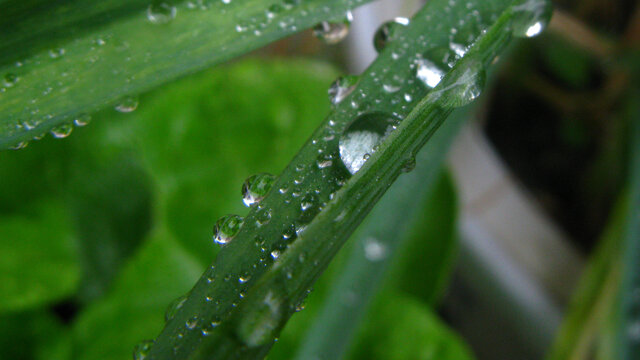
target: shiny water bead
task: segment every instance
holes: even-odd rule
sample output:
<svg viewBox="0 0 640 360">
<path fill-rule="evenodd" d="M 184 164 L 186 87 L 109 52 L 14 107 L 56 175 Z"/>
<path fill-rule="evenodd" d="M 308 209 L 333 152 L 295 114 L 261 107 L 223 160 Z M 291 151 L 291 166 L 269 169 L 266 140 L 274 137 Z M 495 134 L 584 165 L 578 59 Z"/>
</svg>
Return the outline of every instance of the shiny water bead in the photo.
<svg viewBox="0 0 640 360">
<path fill-rule="evenodd" d="M 187 299 L 187 295 L 183 295 L 178 298 L 172 301 L 167 308 L 164 313 L 164 321 L 168 322 L 170 320 L 176 315 L 184 303 Z"/>
<path fill-rule="evenodd" d="M 484 68 L 479 61 L 472 59 L 467 59 L 465 63 L 455 67 L 452 71 L 446 78 L 445 83 L 441 84 L 437 90 L 431 92 L 428 96 L 435 100 L 441 101 L 442 105 L 453 107 L 458 107 L 466 105 L 470 103 L 480 96 L 486 81 L 486 73 Z"/>
<path fill-rule="evenodd" d="M 327 44 L 332 45 L 336 44 L 343 40 L 348 34 L 350 25 L 353 19 L 353 14 L 349 10 L 345 15 L 344 19 L 339 21 L 331 22 L 324 21 L 320 23 L 313 28 L 313 32 L 316 37 L 320 39 Z"/>
<path fill-rule="evenodd" d="M 416 67 L 416 77 L 425 85 L 429 88 L 433 88 L 437 86 L 445 75 L 455 64 L 460 57 L 449 47 L 437 47 L 428 51 L 415 61 Z"/>
<path fill-rule="evenodd" d="M 144 340 L 136 345 L 134 348 L 133 353 L 133 359 L 136 360 L 142 360 L 146 359 L 154 343 L 152 340 Z"/>
<path fill-rule="evenodd" d="M 335 105 L 339 104 L 346 97 L 353 92 L 357 85 L 359 77 L 354 75 L 348 75 L 337 78 L 331 85 L 328 90 L 329 99 L 332 104 Z"/>
<path fill-rule="evenodd" d="M 16 74 L 10 73 L 8 73 L 4 75 L 3 80 L 3 85 L 6 87 L 12 87 L 18 82 L 19 78 Z"/>
<path fill-rule="evenodd" d="M 73 125 L 70 123 L 66 123 L 52 129 L 50 132 L 53 137 L 56 138 L 61 139 L 59 138 L 64 138 L 70 135 L 73 130 Z"/>
<path fill-rule="evenodd" d="M 243 200 L 243 202 L 246 206 L 250 206 L 256 204 L 262 200 L 270 190 L 276 178 L 275 176 L 267 173 L 260 173 L 250 177 L 243 183 L 241 191 Z"/>
<path fill-rule="evenodd" d="M 177 13 L 177 8 L 169 3 L 163 2 L 161 3 L 154 3 L 149 5 L 146 12 L 147 18 L 151 23 L 156 24 L 164 24 L 168 23 L 176 17 Z"/>
<path fill-rule="evenodd" d="M 379 112 L 363 114 L 359 117 L 348 126 L 340 137 L 339 142 L 339 151 L 342 162 L 348 171 L 353 174 L 359 171 L 366 161 L 375 151 L 378 145 L 393 129 L 393 123 L 395 119 L 392 116 Z"/>
<path fill-rule="evenodd" d="M 393 40 L 394 36 L 394 32 L 401 26 L 405 26 L 409 25 L 409 19 L 400 17 L 384 23 L 379 27 L 374 36 L 374 48 L 379 52 L 383 50 L 386 45 L 389 41 Z"/>
<path fill-rule="evenodd" d="M 213 230 L 214 233 L 213 238 L 214 242 L 220 245 L 225 245 L 229 243 L 241 229 L 244 220 L 241 216 L 235 215 L 227 215 L 220 218 L 216 223 Z"/>
<path fill-rule="evenodd" d="M 138 101 L 137 97 L 131 96 L 126 96 L 119 100 L 115 107 L 115 110 L 122 113 L 128 113 L 133 111 L 137 109 L 138 105 Z"/>
<path fill-rule="evenodd" d="M 10 149 L 15 150 L 23 149 L 23 148 L 27 147 L 29 143 L 26 141 L 22 141 L 24 142 L 20 142 L 10 148 Z"/>
<path fill-rule="evenodd" d="M 364 250 L 365 258 L 370 261 L 374 262 L 379 261 L 385 258 L 387 253 L 387 249 L 385 245 L 376 239 L 374 238 L 367 238 L 364 243 Z"/>
<path fill-rule="evenodd" d="M 82 127 L 88 125 L 91 120 L 91 116 L 88 114 L 83 114 L 79 116 L 74 120 L 74 124 L 79 127 Z"/>
<path fill-rule="evenodd" d="M 551 2 L 547 0 L 519 0 L 512 8 L 514 13 L 513 28 L 513 34 L 518 37 L 534 37 L 540 34 L 547 26 L 551 18 L 553 10 Z"/>
</svg>

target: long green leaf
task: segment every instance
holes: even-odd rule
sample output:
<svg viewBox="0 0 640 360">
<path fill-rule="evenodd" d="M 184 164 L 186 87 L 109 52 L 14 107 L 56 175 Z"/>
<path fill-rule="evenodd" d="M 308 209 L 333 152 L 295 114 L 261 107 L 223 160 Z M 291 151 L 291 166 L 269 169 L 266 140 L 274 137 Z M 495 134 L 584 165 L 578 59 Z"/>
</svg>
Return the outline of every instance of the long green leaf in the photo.
<svg viewBox="0 0 640 360">
<path fill-rule="evenodd" d="M 123 0 L 89 1 L 6 0 L 0 3 L 0 150 L 17 145 L 21 146 L 32 139 L 106 105 L 115 104 L 124 97 L 138 94 L 168 81 L 232 58 L 325 20 L 343 17 L 346 11 L 369 0 L 287 0 L 277 3 L 254 0 L 217 1 L 212 0 L 176 1 Z"/>
<path fill-rule="evenodd" d="M 207 270 L 157 338 L 148 355 L 152 359 L 259 358 L 266 355 L 288 318 L 296 311 L 317 278 L 356 227 L 400 173 L 410 169 L 415 155 L 456 107 L 472 101 L 481 91 L 485 71 L 508 42 L 513 32 L 533 34 L 543 28 L 546 2 L 528 1 L 512 7 L 512 1 L 453 2 L 446 0 L 432 0 L 415 16 L 409 26 L 396 26 L 390 33 L 390 40 L 374 64 L 362 75 L 356 88 L 342 100 L 280 176 L 269 193 L 247 216 L 241 229 L 219 254 L 213 266 Z M 446 74 L 433 90 L 420 80 L 433 67 L 422 60 L 431 60 L 441 64 L 449 59 L 454 68 L 442 68 Z M 358 151 L 372 145 L 369 140 L 387 136 L 364 156 Z M 368 159 L 360 171 L 355 171 L 361 159 Z"/>
<path fill-rule="evenodd" d="M 408 241 L 416 225 L 425 221 L 420 210 L 432 193 L 439 169 L 437 165 L 443 161 L 447 150 L 462 122 L 468 116 L 468 111 L 462 111 L 450 118 L 419 153 L 416 160 L 418 165 L 413 172 L 400 178 L 378 203 L 356 233 L 356 243 L 340 278 L 332 288 L 329 296 L 312 327 L 308 331 L 296 357 L 298 359 L 341 359 L 352 340 L 354 333 L 367 310 L 371 298 L 377 294 L 398 250 Z M 437 278 L 441 273 L 436 269 L 430 274 L 420 274 L 429 277 Z M 345 294 L 351 294 L 356 301 L 345 301 Z M 427 241 L 431 242 L 435 239 L 419 239 L 423 242 Z M 443 226 L 453 226 L 453 221 Z M 445 261 L 446 256 L 442 256 L 439 260 Z M 450 240 L 449 235 L 441 240 Z"/>
</svg>

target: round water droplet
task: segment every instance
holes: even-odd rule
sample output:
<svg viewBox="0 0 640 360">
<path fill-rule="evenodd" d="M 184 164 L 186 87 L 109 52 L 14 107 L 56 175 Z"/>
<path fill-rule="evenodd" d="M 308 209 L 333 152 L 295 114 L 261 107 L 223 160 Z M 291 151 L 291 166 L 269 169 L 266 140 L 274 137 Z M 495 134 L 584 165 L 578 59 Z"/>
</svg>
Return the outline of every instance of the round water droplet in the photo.
<svg viewBox="0 0 640 360">
<path fill-rule="evenodd" d="M 243 202 L 246 206 L 250 206 L 256 204 L 262 200 L 270 190 L 272 186 L 275 181 L 276 177 L 270 174 L 266 173 L 260 173 L 250 177 L 243 183 L 241 191 L 243 199 Z"/>
<path fill-rule="evenodd" d="M 128 113 L 133 111 L 138 108 L 138 98 L 134 96 L 125 96 L 117 103 L 115 109 L 120 112 L 123 113 Z"/>
<path fill-rule="evenodd" d="M 136 360 L 142 360 L 146 359 L 154 343 L 152 340 L 144 340 L 136 345 L 134 348 L 133 355 L 133 359 Z"/>
<path fill-rule="evenodd" d="M 216 223 L 213 230 L 214 234 L 213 236 L 214 242 L 220 245 L 225 245 L 229 243 L 237 234 L 240 230 L 242 226 L 243 222 L 243 218 L 237 215 L 227 215 L 220 218 Z"/>
<path fill-rule="evenodd" d="M 54 138 L 64 138 L 70 135 L 73 129 L 73 125 L 70 123 L 66 123 L 52 129 L 50 132 Z"/>
<path fill-rule="evenodd" d="M 88 114 L 83 114 L 79 116 L 74 120 L 74 124 L 79 127 L 82 127 L 87 125 L 91 120 L 91 116 Z"/>
<path fill-rule="evenodd" d="M 451 48 L 443 47 L 437 47 L 430 50 L 415 61 L 416 67 L 416 77 L 425 85 L 429 88 L 433 88 L 437 86 L 445 75 L 455 64 L 459 58 L 455 52 Z"/>
<path fill-rule="evenodd" d="M 353 18 L 352 13 L 349 11 L 342 20 L 334 22 L 327 22 L 325 21 L 320 23 L 313 28 L 313 34 L 327 44 L 331 45 L 336 44 L 343 40 L 348 34 L 350 24 Z"/>
<path fill-rule="evenodd" d="M 329 88 L 328 91 L 329 98 L 332 104 L 336 105 L 340 103 L 346 97 L 353 92 L 357 85 L 359 78 L 358 76 L 351 75 L 340 77 L 333 82 Z"/>
<path fill-rule="evenodd" d="M 147 11 L 147 18 L 151 23 L 156 24 L 164 24 L 168 23 L 176 17 L 177 13 L 177 8 L 165 2 L 160 3 L 155 3 L 148 6 Z"/>
<path fill-rule="evenodd" d="M 442 84 L 439 89 L 431 92 L 428 96 L 434 100 L 438 99 L 444 106 L 458 107 L 467 105 L 480 96 L 486 81 L 486 73 L 481 63 L 472 59 L 468 59 L 465 63 L 455 67 L 446 79 L 446 83 Z"/>
<path fill-rule="evenodd" d="M 256 213 L 256 220 L 259 226 L 266 225 L 271 219 L 271 210 L 264 208 L 266 209 L 259 209 Z"/>
<path fill-rule="evenodd" d="M 10 73 L 6 73 L 3 79 L 3 83 L 5 87 L 12 87 L 18 82 L 19 78 L 16 74 Z"/>
<path fill-rule="evenodd" d="M 172 301 L 168 306 L 165 312 L 165 321 L 167 322 L 171 320 L 176 314 L 178 311 L 183 305 L 187 299 L 187 295 L 183 295 Z"/>
<path fill-rule="evenodd" d="M 190 318 L 185 322 L 185 327 L 190 330 L 193 330 L 197 325 L 199 321 L 199 318 L 196 316 L 194 316 Z"/>
<path fill-rule="evenodd" d="M 409 19 L 405 18 L 396 18 L 393 20 L 389 21 L 382 24 L 376 32 L 374 36 L 374 47 L 378 52 L 382 51 L 388 42 L 393 40 L 395 37 L 395 33 L 400 26 L 405 26 L 409 25 Z"/>
<path fill-rule="evenodd" d="M 49 50 L 49 55 L 50 57 L 55 59 L 56 58 L 62 57 L 65 53 L 65 49 L 63 48 L 57 48 Z"/>
<path fill-rule="evenodd" d="M 374 153 L 376 148 L 393 129 L 393 123 L 397 121 L 394 117 L 380 112 L 363 114 L 349 125 L 339 139 L 339 151 L 342 162 L 351 174 L 355 174 L 364 164 L 370 155 Z"/>
<path fill-rule="evenodd" d="M 553 10 L 551 2 L 546 0 L 521 0 L 513 6 L 513 11 L 515 16 L 513 22 L 513 34 L 518 37 L 534 37 L 540 34 L 547 26 L 551 18 Z"/>
</svg>

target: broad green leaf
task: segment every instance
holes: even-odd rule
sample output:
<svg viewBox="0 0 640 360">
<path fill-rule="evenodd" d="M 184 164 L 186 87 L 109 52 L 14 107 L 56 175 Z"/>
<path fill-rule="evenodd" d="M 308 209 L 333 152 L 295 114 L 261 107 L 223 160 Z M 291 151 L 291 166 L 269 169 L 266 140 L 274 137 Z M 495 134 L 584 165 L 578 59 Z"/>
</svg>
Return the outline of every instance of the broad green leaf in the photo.
<svg viewBox="0 0 640 360">
<path fill-rule="evenodd" d="M 427 305 L 416 300 L 409 296 L 391 293 L 386 296 L 382 296 L 376 302 L 371 310 L 372 315 L 364 325 L 364 331 L 355 347 L 355 351 L 349 356 L 350 359 L 395 360 L 407 359 L 426 360 L 469 360 L 474 358 L 467 346 L 433 314 Z"/>
<path fill-rule="evenodd" d="M 18 215 L 0 217 L 0 284 L 0 313 L 33 308 L 58 301 L 73 294 L 79 282 L 80 271 L 69 217 L 61 203 L 52 200 L 43 202 Z"/>
<path fill-rule="evenodd" d="M 39 358 L 55 341 L 58 335 L 65 332 L 65 328 L 57 318 L 52 314 L 43 310 L 29 311 L 0 315 L 0 352 L 4 359 L 24 359 L 26 360 Z"/>
<path fill-rule="evenodd" d="M 175 316 L 168 323 L 148 353 L 149 359 L 258 358 L 265 356 L 288 319 L 297 309 L 318 277 L 348 237 L 403 169 L 410 169 L 415 155 L 455 108 L 469 103 L 478 96 L 483 86 L 486 69 L 509 41 L 512 33 L 534 35 L 543 29 L 550 13 L 545 2 L 529 1 L 512 6 L 512 2 L 499 0 L 468 3 L 432 0 L 414 17 L 408 26 L 398 25 L 390 31 L 390 39 L 376 61 L 360 78 L 354 89 L 337 104 L 334 110 L 287 167 L 258 206 L 253 207 L 240 230 L 219 254 L 213 266 L 207 269 Z M 433 60 L 440 64 L 444 76 L 432 91 Z M 450 66 L 440 61 L 454 59 Z M 206 299 L 215 299 L 213 305 Z"/>
<path fill-rule="evenodd" d="M 301 359 L 317 358 L 326 359 L 342 358 L 349 346 L 362 318 L 366 313 L 370 302 L 378 293 L 397 288 L 421 295 L 422 299 L 432 303 L 442 287 L 442 281 L 448 272 L 455 243 L 455 197 L 450 184 L 438 178 L 439 173 L 437 164 L 443 160 L 450 143 L 468 112 L 462 111 L 449 120 L 417 156 L 417 166 L 414 171 L 399 178 L 397 182 L 378 203 L 353 237 L 356 243 L 340 276 L 332 287 L 331 292 L 316 320 L 307 332 L 296 358 Z M 388 290 L 381 290 L 385 277 Z"/>
<path fill-rule="evenodd" d="M 168 81 L 235 57 L 325 20 L 344 17 L 345 12 L 367 0 L 287 0 L 280 2 L 266 2 L 261 0 L 223 1 L 205 0 L 183 1 L 113 0 L 102 1 L 76 0 L 70 2 L 38 0 L 7 0 L 0 3 L 0 135 L 0 150 L 29 141 L 33 138 L 107 105 L 116 105 L 127 96 L 135 96 Z"/>
</svg>

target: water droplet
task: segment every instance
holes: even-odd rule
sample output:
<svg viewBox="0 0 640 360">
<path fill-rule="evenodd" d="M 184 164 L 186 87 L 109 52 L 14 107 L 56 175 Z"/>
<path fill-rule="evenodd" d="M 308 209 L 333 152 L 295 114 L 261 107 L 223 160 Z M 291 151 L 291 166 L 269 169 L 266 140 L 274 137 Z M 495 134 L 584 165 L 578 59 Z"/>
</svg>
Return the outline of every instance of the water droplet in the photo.
<svg viewBox="0 0 640 360">
<path fill-rule="evenodd" d="M 88 114 L 83 114 L 79 116 L 74 120 L 74 124 L 79 127 L 82 127 L 87 125 L 91 120 L 91 116 Z"/>
<path fill-rule="evenodd" d="M 540 34 L 547 26 L 552 16 L 553 8 L 550 1 L 544 0 L 520 0 L 517 4 L 513 6 L 513 10 L 515 17 L 513 23 L 513 34 L 518 37 L 534 37 Z"/>
<path fill-rule="evenodd" d="M 10 73 L 6 73 L 3 79 L 3 83 L 5 87 L 12 87 L 18 82 L 19 78 L 16 74 Z"/>
<path fill-rule="evenodd" d="M 245 275 L 239 277 L 238 280 L 240 284 L 243 284 L 249 281 L 251 277 L 249 274 L 245 274 Z"/>
<path fill-rule="evenodd" d="M 275 181 L 276 177 L 270 174 L 266 173 L 260 173 L 250 177 L 243 183 L 241 191 L 242 192 L 243 202 L 246 206 L 250 206 L 256 204 L 262 200 L 270 190 L 272 186 Z"/>
<path fill-rule="evenodd" d="M 392 116 L 379 112 L 365 114 L 360 116 L 347 127 L 339 140 L 339 151 L 341 160 L 347 169 L 351 174 L 355 174 L 364 164 L 370 155 L 374 153 L 377 145 L 393 130 L 393 124 L 395 120 Z"/>
<path fill-rule="evenodd" d="M 469 59 L 465 63 L 455 67 L 446 79 L 446 83 L 443 83 L 438 90 L 432 92 L 427 95 L 435 99 L 442 99 L 445 106 L 458 107 L 466 105 L 470 103 L 480 95 L 484 87 L 486 80 L 486 73 L 480 62 L 475 60 Z"/>
<path fill-rule="evenodd" d="M 402 162 L 401 169 L 404 172 L 410 172 L 415 169 L 416 164 L 416 160 L 415 157 L 412 156 Z"/>
<path fill-rule="evenodd" d="M 243 222 L 243 218 L 237 215 L 227 215 L 220 218 L 216 223 L 213 230 L 214 234 L 213 238 L 215 243 L 221 245 L 225 245 L 229 243 L 241 229 Z"/>
<path fill-rule="evenodd" d="M 73 125 L 70 123 L 66 123 L 52 129 L 50 132 L 54 138 L 64 138 L 70 135 L 73 129 Z"/>
<path fill-rule="evenodd" d="M 346 97 L 353 92 L 357 85 L 359 78 L 358 76 L 350 75 L 340 77 L 334 81 L 328 89 L 328 93 L 330 101 L 333 105 L 337 105 Z"/>
<path fill-rule="evenodd" d="M 165 2 L 160 3 L 155 3 L 148 6 L 146 14 L 149 21 L 154 24 L 164 24 L 168 23 L 176 17 L 177 13 L 177 8 Z"/>
<path fill-rule="evenodd" d="M 334 22 L 330 22 L 324 21 L 315 26 L 313 29 L 313 34 L 327 44 L 331 45 L 336 44 L 343 40 L 347 36 L 349 31 L 349 27 L 353 17 L 352 13 L 349 10 L 345 15 L 344 19 Z"/>
<path fill-rule="evenodd" d="M 152 340 L 144 340 L 136 345 L 134 348 L 133 355 L 133 359 L 136 360 L 145 360 L 150 351 L 154 343 Z"/>
<path fill-rule="evenodd" d="M 405 18 L 396 18 L 393 20 L 389 21 L 382 24 L 376 32 L 374 36 L 374 47 L 378 52 L 382 51 L 388 42 L 393 40 L 395 37 L 395 33 L 400 26 L 405 26 L 409 25 L 409 19 Z"/>
<path fill-rule="evenodd" d="M 278 250 L 274 250 L 270 252 L 271 256 L 275 261 L 280 255 L 280 251 Z"/>
<path fill-rule="evenodd" d="M 28 141 L 23 141 L 18 143 L 9 149 L 16 150 L 17 150 L 25 148 L 29 144 Z"/>
<path fill-rule="evenodd" d="M 193 330 L 197 325 L 199 320 L 197 316 L 194 316 L 190 318 L 185 322 L 185 327 L 190 330 Z"/>
<path fill-rule="evenodd" d="M 266 225 L 271 219 L 271 210 L 264 208 L 266 209 L 260 209 L 257 211 L 255 216 L 257 221 L 258 225 Z"/>
<path fill-rule="evenodd" d="M 55 59 L 56 58 L 62 57 L 65 53 L 65 49 L 63 48 L 57 48 L 49 50 L 49 55 L 50 57 Z"/>
<path fill-rule="evenodd" d="M 164 315 L 165 317 L 165 322 L 171 321 L 178 311 L 183 305 L 187 299 L 187 295 L 184 295 L 177 298 L 170 303 L 167 308 Z"/>
<path fill-rule="evenodd" d="M 127 96 L 125 97 L 124 97 L 116 104 L 115 109 L 119 112 L 124 113 L 128 113 L 133 111 L 137 109 L 138 105 L 138 101 L 137 97 L 131 96 Z"/>
<path fill-rule="evenodd" d="M 416 65 L 416 77 L 429 88 L 433 88 L 437 86 L 445 75 L 455 64 L 459 58 L 455 52 L 451 48 L 443 47 L 437 47 L 430 50 L 415 61 Z"/>
</svg>

